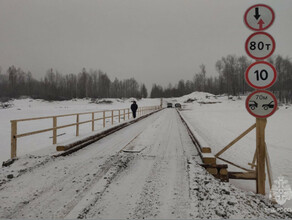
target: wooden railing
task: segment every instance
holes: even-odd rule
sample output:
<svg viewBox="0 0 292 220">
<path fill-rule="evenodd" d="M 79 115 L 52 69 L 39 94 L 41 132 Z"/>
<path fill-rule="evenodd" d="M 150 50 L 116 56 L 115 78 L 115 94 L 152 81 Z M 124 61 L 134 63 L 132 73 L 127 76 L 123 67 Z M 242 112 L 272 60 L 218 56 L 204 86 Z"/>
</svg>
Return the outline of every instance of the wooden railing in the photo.
<svg viewBox="0 0 292 220">
<path fill-rule="evenodd" d="M 109 110 L 90 112 L 79 113 L 60 115 L 42 117 L 30 118 L 23 119 L 11 120 L 11 159 L 16 158 L 17 154 L 17 139 L 23 137 L 37 134 L 52 131 L 53 144 L 57 144 L 57 130 L 73 126 L 75 126 L 76 132 L 76 136 L 79 136 L 79 128 L 81 124 L 91 123 L 91 130 L 94 131 L 95 129 L 95 122 L 101 120 L 102 120 L 103 129 L 106 125 L 106 119 L 110 119 L 111 125 L 115 124 L 114 123 L 114 119 L 117 118 L 118 123 L 120 123 L 122 118 L 123 122 L 124 120 L 132 118 L 132 114 L 131 109 L 127 108 L 125 109 L 119 109 Z M 44 119 L 52 119 L 52 126 L 53 127 L 49 128 L 17 134 L 17 130 L 18 124 L 20 122 L 32 121 L 37 120 L 42 120 Z M 160 106 L 148 106 L 146 107 L 139 107 L 137 110 L 137 117 L 138 117 L 151 112 L 157 110 L 161 108 Z M 58 125 L 58 118 L 68 117 L 69 116 L 76 116 L 76 122 L 59 126 Z M 80 121 L 80 115 L 91 115 L 91 119 L 84 121 Z M 106 113 L 110 113 L 109 115 Z"/>
</svg>

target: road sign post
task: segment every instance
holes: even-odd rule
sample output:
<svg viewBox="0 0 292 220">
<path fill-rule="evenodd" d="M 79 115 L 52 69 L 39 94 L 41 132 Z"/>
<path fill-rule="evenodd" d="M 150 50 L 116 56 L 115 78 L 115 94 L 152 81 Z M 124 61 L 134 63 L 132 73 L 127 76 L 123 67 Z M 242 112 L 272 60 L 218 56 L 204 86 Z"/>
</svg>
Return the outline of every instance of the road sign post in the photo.
<svg viewBox="0 0 292 220">
<path fill-rule="evenodd" d="M 265 160 L 266 156 L 265 139 L 265 129 L 267 121 L 267 119 L 265 118 L 256 118 L 256 145 L 257 157 L 256 176 L 257 176 L 256 181 L 256 185 L 257 193 L 265 195 L 265 182 L 266 178 L 265 169 Z"/>
<path fill-rule="evenodd" d="M 257 154 L 256 156 L 257 160 L 256 173 L 256 185 L 257 193 L 265 195 L 265 180 L 266 176 L 265 171 L 266 151 L 265 134 L 265 129 L 267 122 L 266 118 L 274 114 L 277 109 L 277 100 L 275 96 L 271 92 L 264 90 L 257 90 L 249 95 L 246 100 L 246 107 L 249 113 L 255 117 L 256 117 L 256 150 Z"/>
<path fill-rule="evenodd" d="M 246 82 L 252 87 L 256 89 L 265 89 L 270 87 L 275 83 L 277 75 L 275 68 L 270 63 L 259 60 L 264 60 L 272 55 L 275 49 L 276 44 L 274 38 L 269 34 L 263 31 L 269 28 L 273 23 L 275 18 L 275 14 L 272 8 L 263 4 L 258 4 L 252 6 L 247 9 L 244 15 L 244 22 L 248 28 L 254 31 L 259 31 L 249 36 L 245 43 L 245 49 L 248 55 L 257 61 L 249 66 L 245 74 Z M 277 108 L 277 100 L 273 94 L 265 90 L 256 90 L 247 97 L 245 106 L 248 112 L 256 118 L 256 156 L 257 160 L 256 171 L 256 185 L 257 193 L 265 195 L 265 164 L 266 154 L 265 131 L 267 120 L 266 118 L 274 114 Z"/>
</svg>

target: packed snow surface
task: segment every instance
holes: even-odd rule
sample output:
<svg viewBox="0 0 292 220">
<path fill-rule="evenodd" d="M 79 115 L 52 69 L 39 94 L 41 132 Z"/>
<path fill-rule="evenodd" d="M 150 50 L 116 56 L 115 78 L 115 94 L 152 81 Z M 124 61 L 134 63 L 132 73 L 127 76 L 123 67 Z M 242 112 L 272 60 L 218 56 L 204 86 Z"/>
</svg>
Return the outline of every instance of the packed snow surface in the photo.
<svg viewBox="0 0 292 220">
<path fill-rule="evenodd" d="M 175 109 L 165 109 L 112 134 L 68 156 L 55 158 L 50 155 L 57 153 L 47 134 L 19 143 L 19 158 L 10 167 L 1 167 L 0 178 L 0 218 L 50 218 L 69 219 L 80 218 L 127 219 L 136 218 L 160 219 L 229 218 L 292 218 L 291 212 L 281 211 L 280 206 L 274 205 L 265 197 L 254 194 L 255 185 L 253 181 L 234 181 L 226 184 L 215 179 L 200 166 L 201 160 L 187 133 Z M 166 100 L 173 103 L 180 102 L 183 106 L 181 113 L 191 126 L 200 140 L 211 147 L 213 154 L 217 152 L 254 123 L 255 119 L 246 112 L 244 105 L 245 97 L 239 100 L 236 96 L 231 99 L 225 96 L 217 97 L 211 94 L 196 92 L 184 97 Z M 0 149 L 1 157 L 5 160 L 9 158 L 10 133 L 9 124 L 11 119 L 111 109 L 128 108 L 132 100 L 116 101 L 109 105 L 89 103 L 89 100 L 81 100 L 49 103 L 38 100 L 13 100 L 13 107 L 9 109 L 1 109 L 1 140 Z M 291 170 L 288 164 L 291 153 L 292 110 L 290 106 L 280 106 L 279 110 L 269 118 L 266 131 L 267 145 L 270 155 L 274 177 L 284 175 L 292 185 Z M 221 156 L 248 168 L 247 162 L 251 162 L 255 148 L 255 134 L 253 131 Z M 142 106 L 159 105 L 160 99 L 147 99 L 137 102 Z M 58 141 L 65 141 L 74 137 L 74 130 L 65 130 L 66 135 L 58 137 Z M 90 134 L 91 124 L 86 131 L 85 127 L 82 136 Z M 291 208 L 291 200 L 284 205 Z M 97 125 L 97 132 L 103 128 Z M 45 126 L 52 125 L 50 120 Z M 236 169 L 229 165 L 229 169 Z M 39 124 L 33 125 L 38 128 Z"/>
<path fill-rule="evenodd" d="M 9 181 L 2 181 L 0 188 L 0 218 L 68 218 L 120 219 L 133 218 L 138 219 L 147 218 L 151 219 L 230 218 L 282 218 L 287 216 L 282 213 L 270 213 L 269 209 L 274 207 L 266 198 L 242 191 L 227 183 L 220 182 L 207 173 L 199 164 L 201 162 L 188 134 L 177 113 L 174 109 L 166 109 L 119 131 L 69 156 L 58 158 L 25 156 L 7 168 L 2 168 L 1 176 L 12 174 Z M 144 146 L 140 152 L 135 151 L 135 146 Z M 133 152 L 128 151 L 131 144 Z M 122 152 L 125 148 L 128 152 Z"/>
</svg>

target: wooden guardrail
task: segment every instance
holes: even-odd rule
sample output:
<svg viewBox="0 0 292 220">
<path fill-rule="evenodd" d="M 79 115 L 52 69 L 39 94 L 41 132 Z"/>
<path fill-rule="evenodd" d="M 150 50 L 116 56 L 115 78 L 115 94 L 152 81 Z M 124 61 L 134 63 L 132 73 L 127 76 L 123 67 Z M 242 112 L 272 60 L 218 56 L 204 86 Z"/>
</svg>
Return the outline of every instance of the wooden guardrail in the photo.
<svg viewBox="0 0 292 220">
<path fill-rule="evenodd" d="M 132 118 L 132 114 L 129 108 L 124 109 L 118 109 L 99 111 L 91 112 L 77 113 L 60 115 L 30 118 L 23 119 L 11 120 L 11 159 L 16 158 L 17 156 L 17 139 L 23 137 L 37 134 L 52 131 L 53 137 L 52 135 L 53 144 L 57 144 L 57 130 L 63 128 L 75 126 L 76 132 L 76 136 L 79 136 L 79 125 L 89 123 L 91 123 L 92 131 L 96 130 L 95 129 L 95 122 L 99 120 L 103 120 L 103 127 L 107 126 L 106 125 L 106 119 L 110 119 L 111 125 L 115 124 L 114 123 L 114 119 L 117 118 L 120 124 L 122 118 L 124 120 Z M 44 129 L 28 132 L 17 134 L 17 127 L 19 122 L 23 122 L 39 120 L 43 120 L 44 119 L 52 119 L 52 127 Z M 161 108 L 161 106 L 148 106 L 146 107 L 139 107 L 137 110 L 137 115 L 138 117 Z M 70 116 L 76 116 L 76 122 L 59 126 L 57 125 L 58 119 L 64 117 L 69 117 Z M 80 115 L 91 115 L 91 119 L 84 121 L 80 121 Z M 110 112 L 110 115 L 106 114 Z"/>
</svg>

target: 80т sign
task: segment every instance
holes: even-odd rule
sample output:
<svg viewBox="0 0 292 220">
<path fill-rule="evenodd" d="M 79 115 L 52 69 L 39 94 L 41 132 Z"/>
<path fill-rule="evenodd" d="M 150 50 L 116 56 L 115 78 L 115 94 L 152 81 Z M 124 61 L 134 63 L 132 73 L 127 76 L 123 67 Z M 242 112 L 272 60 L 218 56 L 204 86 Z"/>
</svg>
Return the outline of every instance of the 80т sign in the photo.
<svg viewBox="0 0 292 220">
<path fill-rule="evenodd" d="M 245 47 L 247 54 L 252 58 L 258 60 L 265 59 L 273 54 L 273 53 L 275 49 L 275 41 L 272 36 L 267 33 L 263 32 L 258 32 L 249 36 L 247 40 L 246 39 Z"/>
</svg>

